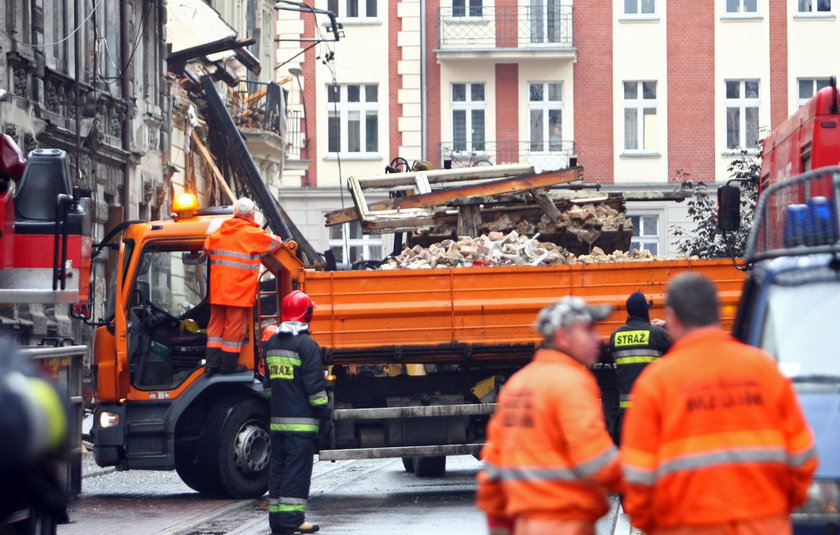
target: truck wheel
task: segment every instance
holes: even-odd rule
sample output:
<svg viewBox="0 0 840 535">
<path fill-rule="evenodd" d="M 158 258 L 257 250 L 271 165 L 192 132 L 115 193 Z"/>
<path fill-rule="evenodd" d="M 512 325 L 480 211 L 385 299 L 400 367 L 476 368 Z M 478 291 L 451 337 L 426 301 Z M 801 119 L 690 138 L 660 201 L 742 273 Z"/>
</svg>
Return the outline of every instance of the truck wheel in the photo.
<svg viewBox="0 0 840 535">
<path fill-rule="evenodd" d="M 199 462 L 197 455 L 197 450 L 195 446 L 189 447 L 180 447 L 176 445 L 175 454 L 175 459 L 176 471 L 184 483 L 191 488 L 196 491 L 203 494 L 213 494 L 214 490 L 219 487 L 218 478 L 214 479 L 215 472 L 206 470 Z"/>
<path fill-rule="evenodd" d="M 268 489 L 268 474 L 270 457 L 269 410 L 267 403 L 261 400 L 252 398 L 235 401 L 232 406 L 229 401 L 222 401 L 213 408 L 207 420 L 207 437 L 199 447 L 198 466 L 213 473 L 215 482 L 219 485 L 211 492 L 216 495 L 239 499 L 261 497 Z"/>
<path fill-rule="evenodd" d="M 421 477 L 443 477 L 445 473 L 446 461 L 446 456 L 433 456 L 429 457 L 414 457 L 414 471 L 416 476 Z"/>
<path fill-rule="evenodd" d="M 414 457 L 402 457 L 402 463 L 404 467 L 405 471 L 411 473 L 415 471 L 414 461 Z"/>
</svg>

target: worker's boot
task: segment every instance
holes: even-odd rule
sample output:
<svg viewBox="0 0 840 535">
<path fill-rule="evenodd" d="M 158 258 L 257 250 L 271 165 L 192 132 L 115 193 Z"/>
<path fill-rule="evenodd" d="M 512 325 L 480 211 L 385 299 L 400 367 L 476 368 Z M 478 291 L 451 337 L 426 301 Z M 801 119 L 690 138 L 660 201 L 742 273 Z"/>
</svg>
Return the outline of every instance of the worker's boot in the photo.
<svg viewBox="0 0 840 535">
<path fill-rule="evenodd" d="M 319 531 L 319 524 L 314 524 L 304 521 L 294 530 L 294 534 L 302 533 L 300 534 L 309 533 L 314 533 Z"/>
<path fill-rule="evenodd" d="M 217 348 L 209 348 L 206 353 L 204 374 L 209 377 L 214 375 L 220 371 L 220 364 L 221 350 Z"/>
<path fill-rule="evenodd" d="M 242 372 L 247 370 L 246 366 L 238 365 L 239 353 L 220 351 L 221 355 L 219 371 L 222 374 L 230 374 Z"/>
</svg>

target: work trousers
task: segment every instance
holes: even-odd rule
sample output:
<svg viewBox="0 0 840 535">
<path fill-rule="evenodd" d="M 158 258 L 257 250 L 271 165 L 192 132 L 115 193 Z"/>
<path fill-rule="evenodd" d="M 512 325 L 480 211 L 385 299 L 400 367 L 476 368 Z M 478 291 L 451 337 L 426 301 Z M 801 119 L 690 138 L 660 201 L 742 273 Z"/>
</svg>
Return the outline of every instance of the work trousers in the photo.
<svg viewBox="0 0 840 535">
<path fill-rule="evenodd" d="M 309 493 L 317 436 L 304 436 L 299 434 L 271 432 L 271 458 L 269 472 L 269 522 L 272 533 L 290 533 L 304 521 Z"/>
<path fill-rule="evenodd" d="M 522 517 L 517 517 L 515 521 L 514 535 L 595 535 L 593 522 L 581 520 L 541 519 Z"/>
<path fill-rule="evenodd" d="M 224 373 L 235 371 L 241 349 L 247 333 L 247 325 L 252 312 L 251 307 L 242 307 L 211 304 L 210 319 L 207 329 L 207 345 L 206 364 L 208 368 L 220 371 Z"/>
<path fill-rule="evenodd" d="M 701 525 L 688 525 L 675 527 L 657 528 L 650 531 L 648 535 L 771 535 L 792 535 L 792 527 L 789 515 L 775 515 L 770 517 L 733 521 L 721 524 Z"/>
</svg>

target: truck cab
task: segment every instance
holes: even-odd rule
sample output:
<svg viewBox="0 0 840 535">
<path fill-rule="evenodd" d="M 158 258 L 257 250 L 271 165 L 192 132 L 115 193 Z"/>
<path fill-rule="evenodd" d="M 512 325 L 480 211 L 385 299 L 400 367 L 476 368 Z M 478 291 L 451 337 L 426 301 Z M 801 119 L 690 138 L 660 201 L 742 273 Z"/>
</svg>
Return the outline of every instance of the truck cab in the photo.
<svg viewBox="0 0 840 535">
<path fill-rule="evenodd" d="M 747 247 L 746 257 L 750 270 L 745 282 L 732 333 L 742 341 L 765 350 L 778 360 L 780 371 L 792 381 L 805 415 L 815 434 L 819 464 L 806 504 L 793 513 L 796 534 L 834 533 L 840 522 L 840 408 L 840 372 L 837 365 L 840 349 L 833 335 L 840 303 L 840 244 L 838 240 L 838 214 L 840 210 L 840 167 L 829 167 L 810 172 L 769 187 L 760 198 Z"/>
<path fill-rule="evenodd" d="M 258 322 L 249 322 L 247 339 L 238 361 L 246 367 L 246 372 L 208 377 L 203 374 L 209 306 L 207 276 L 208 264 L 202 253 L 204 239 L 232 215 L 231 209 L 194 210 L 195 206 L 180 212 L 174 219 L 149 223 L 133 222 L 120 231 L 121 238 L 111 247 L 119 253 L 103 324 L 96 329 L 94 348 L 95 387 L 97 404 L 92 431 L 94 460 L 101 466 L 114 466 L 118 469 L 176 470 L 188 486 L 211 495 L 239 498 L 262 496 L 266 488 L 270 444 L 268 432 L 268 405 L 259 372 Z M 295 242 L 285 242 L 278 253 L 264 259 L 266 277 L 275 278 L 284 294 L 291 290 L 290 276 L 303 266 L 294 255 Z M 269 300 L 279 299 L 280 292 L 272 291 Z M 255 307 L 256 318 L 261 318 L 259 307 Z M 279 310 L 274 301 L 268 308 Z"/>
</svg>

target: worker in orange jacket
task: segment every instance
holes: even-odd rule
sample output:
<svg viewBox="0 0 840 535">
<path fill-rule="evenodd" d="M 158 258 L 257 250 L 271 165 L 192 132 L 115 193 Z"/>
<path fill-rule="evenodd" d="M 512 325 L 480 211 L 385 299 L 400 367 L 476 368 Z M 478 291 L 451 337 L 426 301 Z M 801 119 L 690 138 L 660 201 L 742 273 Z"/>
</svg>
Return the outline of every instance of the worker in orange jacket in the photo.
<svg viewBox="0 0 840 535">
<path fill-rule="evenodd" d="M 648 366 L 636 381 L 623 429 L 621 454 L 627 487 L 623 504 L 634 526 L 654 535 L 716 535 L 763 534 L 783 535 L 792 533 L 789 513 L 804 502 L 817 462 L 813 435 L 803 416 L 790 381 L 781 375 L 773 358 L 762 350 L 741 343 L 722 331 L 719 324 L 719 302 L 714 284 L 702 274 L 684 273 L 671 280 L 666 297 L 666 325 L 675 343 L 667 355 Z"/>
<path fill-rule="evenodd" d="M 500 394 L 498 409 L 488 424 L 487 441 L 482 452 L 485 467 L 479 472 L 477 505 L 487 513 L 491 533 L 504 533 L 514 526 L 515 535 L 588 535 L 594 533 L 594 522 L 608 511 L 607 493 L 618 488 L 621 476 L 618 452 L 605 426 L 596 380 L 589 369 L 597 360 L 602 339 L 593 322 L 606 318 L 610 311 L 610 306 L 589 306 L 579 297 L 566 297 L 540 311 L 535 327 L 545 337 L 545 346 L 537 351 L 532 361 L 508 380 Z"/>
<path fill-rule="evenodd" d="M 210 300 L 211 308 L 210 319 L 207 329 L 207 350 L 205 374 L 210 375 L 217 373 L 233 373 L 246 370 L 243 366 L 238 366 L 239 354 L 247 332 L 247 326 L 256 297 L 257 281 L 262 257 L 279 251 L 281 240 L 262 229 L 254 220 L 254 202 L 247 198 L 240 198 L 233 204 L 234 217 L 224 221 L 218 229 L 207 237 L 204 244 L 204 251 L 210 261 Z"/>
</svg>

